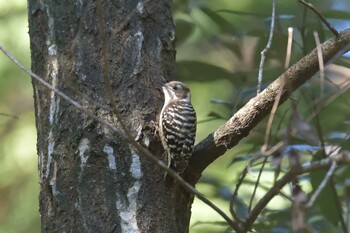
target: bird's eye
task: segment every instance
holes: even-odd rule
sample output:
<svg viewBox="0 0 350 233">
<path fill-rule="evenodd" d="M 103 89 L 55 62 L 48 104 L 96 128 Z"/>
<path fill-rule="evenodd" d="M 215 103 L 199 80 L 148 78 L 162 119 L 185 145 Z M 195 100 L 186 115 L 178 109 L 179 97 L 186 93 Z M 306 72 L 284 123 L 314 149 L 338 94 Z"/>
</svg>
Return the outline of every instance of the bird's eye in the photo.
<svg viewBox="0 0 350 233">
<path fill-rule="evenodd" d="M 179 85 L 175 85 L 174 88 L 174 90 L 178 90 L 182 89 L 181 86 L 182 85 L 177 84 Z"/>
</svg>

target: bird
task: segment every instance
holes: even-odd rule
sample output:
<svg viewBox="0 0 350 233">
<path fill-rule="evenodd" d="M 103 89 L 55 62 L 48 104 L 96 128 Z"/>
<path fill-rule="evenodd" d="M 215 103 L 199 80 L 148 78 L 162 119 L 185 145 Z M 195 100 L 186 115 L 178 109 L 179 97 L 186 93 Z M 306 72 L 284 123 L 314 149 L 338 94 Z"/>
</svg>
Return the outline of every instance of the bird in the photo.
<svg viewBox="0 0 350 233">
<path fill-rule="evenodd" d="M 192 105 L 191 100 L 190 90 L 184 83 L 177 81 L 172 81 L 165 84 L 162 88 L 164 95 L 164 102 L 159 119 L 159 135 L 167 157 L 167 166 L 180 175 L 184 172 L 187 166 L 193 150 L 196 134 L 196 113 Z"/>
</svg>

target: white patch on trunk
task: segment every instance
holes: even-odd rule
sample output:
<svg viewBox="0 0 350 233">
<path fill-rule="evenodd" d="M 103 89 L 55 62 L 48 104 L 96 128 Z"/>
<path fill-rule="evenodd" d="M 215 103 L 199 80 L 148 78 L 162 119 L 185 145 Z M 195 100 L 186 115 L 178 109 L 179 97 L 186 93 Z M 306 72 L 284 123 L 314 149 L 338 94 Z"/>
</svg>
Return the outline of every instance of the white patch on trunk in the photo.
<svg viewBox="0 0 350 233">
<path fill-rule="evenodd" d="M 135 48 L 136 52 L 137 52 L 136 63 L 135 65 L 134 63 L 134 70 L 133 74 L 135 75 L 139 73 L 141 70 L 142 63 L 141 58 L 142 46 L 144 39 L 144 37 L 141 31 L 138 31 L 138 32 L 134 34 L 134 38 L 137 48 Z"/>
<path fill-rule="evenodd" d="M 81 160 L 80 167 L 83 168 L 84 168 L 88 159 L 89 156 L 85 153 L 90 147 L 90 141 L 86 138 L 84 138 L 80 141 L 78 149 L 79 150 L 80 162 Z"/>
<path fill-rule="evenodd" d="M 52 78 L 51 84 L 53 88 L 57 88 L 58 78 L 58 70 L 57 45 L 53 42 L 54 34 L 54 25 L 53 18 L 50 14 L 49 9 L 46 7 L 48 17 L 49 21 L 48 26 L 49 35 L 46 43 L 48 47 L 48 59 L 47 68 L 48 76 Z M 45 178 L 48 178 L 52 161 L 52 156 L 54 149 L 55 145 L 55 141 L 53 135 L 52 128 L 56 120 L 59 108 L 59 104 L 60 100 L 52 90 L 50 94 L 49 118 L 50 129 L 48 137 L 48 153 L 47 157 L 46 166 Z"/>
<path fill-rule="evenodd" d="M 36 99 L 36 109 L 37 113 L 36 113 L 38 118 L 40 119 L 41 115 L 41 103 L 40 101 L 38 88 L 33 86 L 33 89 L 35 93 Z"/>
<path fill-rule="evenodd" d="M 61 99 L 57 98 L 57 97 L 54 91 L 51 91 L 50 98 L 50 103 L 49 118 L 49 122 L 51 126 L 52 126 L 54 122 L 54 118 L 56 117 L 58 110 L 59 104 L 59 100 Z M 50 70 L 51 68 L 51 71 L 49 71 L 50 75 L 52 78 L 52 82 L 51 84 L 53 88 L 57 88 L 58 65 L 58 61 L 56 56 L 49 58 L 49 65 L 48 69 Z M 49 55 L 52 56 L 57 53 L 56 48 L 52 48 L 52 47 L 56 47 L 56 45 L 53 45 L 49 47 Z M 56 51 L 52 52 L 54 51 L 50 51 L 54 49 Z"/>
<path fill-rule="evenodd" d="M 116 159 L 113 153 L 114 151 L 112 147 L 108 145 L 105 145 L 103 149 L 104 152 L 107 153 L 109 166 L 109 169 L 114 170 L 116 170 Z"/>
<path fill-rule="evenodd" d="M 48 154 L 47 158 L 46 169 L 45 178 L 47 178 L 50 172 L 50 167 L 52 160 L 52 154 L 54 150 L 55 142 L 53 136 L 52 127 L 56 119 L 58 111 L 59 105 L 59 101 L 60 99 L 56 97 L 55 93 L 51 90 L 50 100 L 49 115 L 49 119 L 50 129 L 48 139 Z M 56 50 L 55 45 L 53 45 L 49 47 L 48 51 L 50 56 L 54 56 L 55 57 L 49 58 L 49 65 L 48 70 L 52 78 L 52 82 L 51 85 L 56 89 L 57 85 L 58 63 L 56 55 L 57 51 Z M 52 69 L 51 71 L 49 70 Z"/>
<path fill-rule="evenodd" d="M 156 53 L 156 56 L 159 62 L 161 59 L 161 55 L 162 49 L 163 47 L 162 42 L 158 36 L 156 39 L 156 41 L 157 45 L 155 49 Z"/>
<path fill-rule="evenodd" d="M 53 174 L 51 178 L 49 183 L 51 187 L 53 196 L 55 197 L 58 196 L 59 192 L 57 189 L 56 181 L 57 173 L 57 164 L 55 161 L 53 167 L 54 171 L 53 169 Z"/>
<path fill-rule="evenodd" d="M 52 16 L 51 15 L 48 7 L 46 7 L 46 9 L 48 17 L 48 28 L 49 34 L 48 39 L 46 43 L 48 47 L 48 59 L 47 68 L 48 74 L 52 79 L 52 80 L 51 84 L 53 88 L 57 88 L 58 68 L 57 50 L 57 46 L 54 42 L 54 21 Z M 51 126 L 52 126 L 54 119 L 55 116 L 58 110 L 59 98 L 56 98 L 56 96 L 55 92 L 51 91 L 50 98 L 50 110 L 49 121 Z"/>
<path fill-rule="evenodd" d="M 138 2 L 137 6 L 137 10 L 140 14 L 144 14 L 143 13 L 144 6 L 142 1 L 140 2 Z"/>
<path fill-rule="evenodd" d="M 46 165 L 46 169 L 45 178 L 47 178 L 50 172 L 50 165 L 52 161 L 52 154 L 55 143 L 53 142 L 48 142 L 48 156 Z"/>
<path fill-rule="evenodd" d="M 48 153 L 47 157 L 46 166 L 45 178 L 49 178 L 48 177 L 50 173 L 50 168 L 52 160 L 52 156 L 54 149 L 55 143 L 52 137 L 52 129 L 50 129 L 48 140 L 48 148 L 47 153 Z"/>
<path fill-rule="evenodd" d="M 136 180 L 132 186 L 128 191 L 127 195 L 128 203 L 124 202 L 122 197 L 117 193 L 117 200 L 116 205 L 121 221 L 121 227 L 123 233 L 136 233 L 140 232 L 140 231 L 137 225 L 136 212 L 137 208 L 136 204 L 137 204 L 138 193 L 142 184 L 139 180 L 142 176 L 140 160 L 139 159 L 139 155 L 135 153 L 135 151 L 131 149 L 132 156 L 132 160 L 131 165 L 129 170 L 131 174 Z"/>
<path fill-rule="evenodd" d="M 42 182 L 43 176 L 44 178 L 43 169 L 43 163 L 42 165 L 44 156 L 41 150 L 40 152 L 39 150 L 38 163 L 40 169 L 39 172 L 39 181 L 40 185 Z"/>
<path fill-rule="evenodd" d="M 141 166 L 139 158 L 139 155 L 132 149 L 131 148 L 132 156 L 132 162 L 129 170 L 134 178 L 137 180 L 139 180 L 141 178 L 142 174 L 141 170 Z"/>
<path fill-rule="evenodd" d="M 141 72 L 142 68 L 141 54 L 142 52 L 142 44 L 144 39 L 143 35 L 141 31 L 137 31 L 133 36 L 129 36 L 126 40 L 126 47 L 130 49 L 132 49 L 132 54 L 127 58 L 132 60 L 131 61 L 129 61 L 133 63 L 133 67 L 134 67 L 132 75 L 135 75 Z"/>
</svg>

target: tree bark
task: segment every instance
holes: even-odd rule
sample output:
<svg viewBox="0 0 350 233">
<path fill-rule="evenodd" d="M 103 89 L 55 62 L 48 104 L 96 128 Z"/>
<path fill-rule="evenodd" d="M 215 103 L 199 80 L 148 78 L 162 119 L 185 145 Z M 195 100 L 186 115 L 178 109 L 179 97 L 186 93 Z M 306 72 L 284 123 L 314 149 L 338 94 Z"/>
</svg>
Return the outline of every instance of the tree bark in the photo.
<svg viewBox="0 0 350 233">
<path fill-rule="evenodd" d="M 98 0 L 62 1 L 50 1 L 28 0 L 30 44 L 31 48 L 32 70 L 37 74 L 104 120 L 120 128 L 120 123 L 111 110 L 110 99 L 106 93 L 106 82 L 103 75 L 102 36 L 108 37 L 108 46 L 111 83 L 119 112 L 132 135 L 141 135 L 141 143 L 155 155 L 160 158 L 163 151 L 159 139 L 154 136 L 154 123 L 162 105 L 161 85 L 168 80 L 176 79 L 174 40 L 175 32 L 171 14 L 171 0 L 138 1 L 134 0 L 102 0 L 102 15 L 105 27 L 105 36 L 99 33 L 99 17 L 96 5 Z M 102 124 L 92 119 L 62 99 L 58 95 L 33 81 L 38 142 L 40 190 L 40 208 L 42 232 L 188 232 L 191 204 L 194 197 L 172 182 L 164 182 L 163 176 L 164 172 L 155 164 L 149 161 L 130 145 L 123 132 L 113 132 Z"/>
</svg>

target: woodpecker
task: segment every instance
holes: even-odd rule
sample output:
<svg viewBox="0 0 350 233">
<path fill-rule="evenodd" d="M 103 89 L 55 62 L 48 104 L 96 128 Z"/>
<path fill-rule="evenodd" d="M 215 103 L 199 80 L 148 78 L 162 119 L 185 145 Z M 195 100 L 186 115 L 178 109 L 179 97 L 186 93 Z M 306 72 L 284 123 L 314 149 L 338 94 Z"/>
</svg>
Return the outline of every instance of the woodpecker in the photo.
<svg viewBox="0 0 350 233">
<path fill-rule="evenodd" d="M 190 96 L 190 90 L 186 85 L 178 81 L 172 81 L 165 84 L 162 88 L 164 95 L 164 104 L 161 111 L 159 119 L 159 132 L 160 138 L 167 156 L 167 165 L 175 170 L 178 174 L 182 174 L 186 168 L 193 150 L 196 132 L 196 113 L 191 103 Z"/>
</svg>

